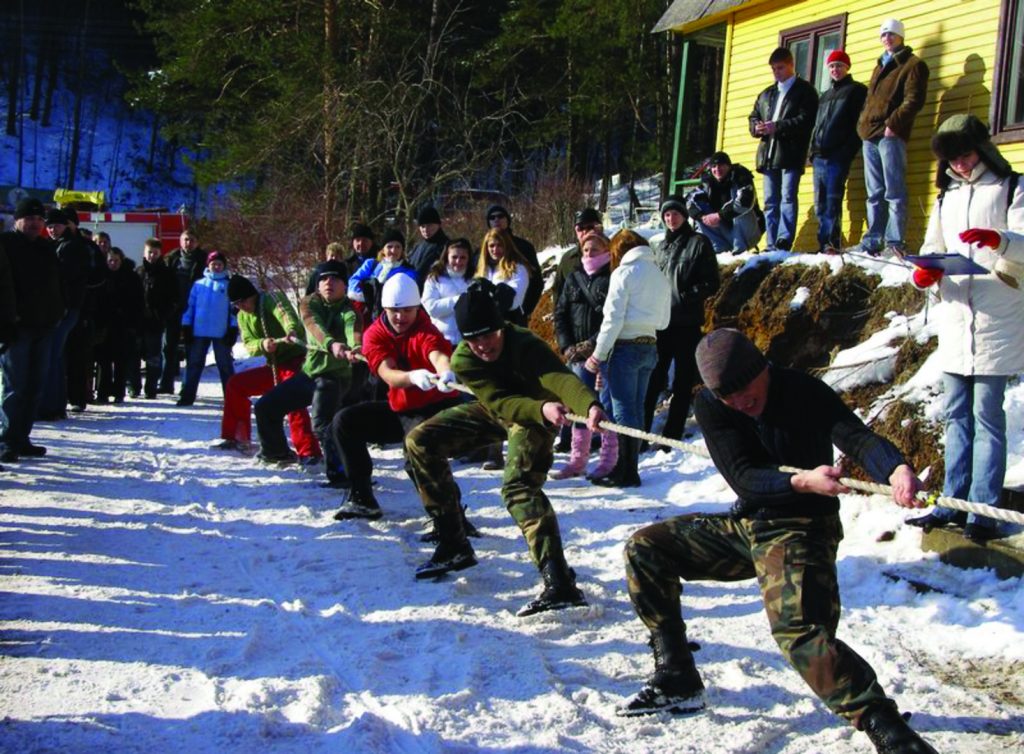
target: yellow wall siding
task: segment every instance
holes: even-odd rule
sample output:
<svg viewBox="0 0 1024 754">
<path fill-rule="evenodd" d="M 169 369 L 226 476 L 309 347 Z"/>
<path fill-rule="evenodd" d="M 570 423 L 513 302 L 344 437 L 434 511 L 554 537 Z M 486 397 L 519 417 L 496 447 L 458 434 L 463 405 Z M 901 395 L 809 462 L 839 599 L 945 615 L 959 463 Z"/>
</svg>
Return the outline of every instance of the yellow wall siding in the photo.
<svg viewBox="0 0 1024 754">
<path fill-rule="evenodd" d="M 903 20 L 907 31 L 906 42 L 928 64 L 931 73 L 926 104 L 917 117 L 908 151 L 909 214 L 906 241 L 913 250 L 920 245 L 935 192 L 933 185 L 936 164 L 928 145 L 938 123 L 953 113 L 972 112 L 988 122 L 1000 5 L 999 0 L 941 0 L 870 3 L 857 0 L 848 7 L 845 49 L 852 59 L 851 75 L 866 84 L 882 50 L 877 33 L 882 20 L 893 17 Z M 771 2 L 741 9 L 731 15 L 733 27 L 727 59 L 728 68 L 720 128 L 720 146 L 735 160 L 753 169 L 758 141 L 749 135 L 747 120 L 758 93 L 773 82 L 767 60 L 777 43 L 780 31 L 837 15 L 837 4 L 824 0 L 806 0 L 802 2 Z M 858 242 L 865 228 L 865 196 L 861 158 L 856 158 L 851 172 L 844 211 L 844 232 L 847 244 Z M 799 193 L 800 217 L 797 242 L 799 251 L 817 248 L 811 172 L 808 166 Z M 1003 154 L 1020 170 L 1024 170 L 1024 144 L 1002 145 Z"/>
</svg>

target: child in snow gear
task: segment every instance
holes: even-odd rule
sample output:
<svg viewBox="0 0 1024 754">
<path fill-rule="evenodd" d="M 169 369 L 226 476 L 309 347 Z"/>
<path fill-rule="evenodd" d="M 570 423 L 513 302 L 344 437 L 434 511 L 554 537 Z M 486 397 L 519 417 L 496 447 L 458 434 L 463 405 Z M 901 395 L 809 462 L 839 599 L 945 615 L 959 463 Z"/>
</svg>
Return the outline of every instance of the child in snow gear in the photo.
<svg viewBox="0 0 1024 754">
<path fill-rule="evenodd" d="M 498 297 L 507 292 L 487 281 L 477 279 L 456 303 L 456 317 L 463 340 L 456 348 L 451 361 L 454 372 L 479 400 L 449 408 L 416 427 L 406 438 L 406 453 L 425 508 L 438 527 L 440 543 L 432 558 L 417 569 L 417 578 L 431 577 L 476 563 L 458 516 L 460 494 L 447 459 L 462 455 L 471 448 L 508 439 L 508 460 L 504 473 L 502 492 L 506 507 L 524 534 L 532 559 L 541 573 L 545 587 L 540 596 L 519 610 L 520 616 L 587 603 L 575 582 L 575 574 L 565 562 L 557 518 L 542 488 L 553 459 L 552 446 L 557 427 L 567 423 L 567 411 L 588 416 L 588 428 L 595 431 L 605 415 L 594 393 L 566 368 L 546 343 L 528 330 L 504 322 Z"/>
<path fill-rule="evenodd" d="M 226 272 L 227 260 L 220 251 L 212 251 L 207 258 L 207 268 L 202 277 L 192 285 L 187 305 L 181 319 L 182 333 L 190 344 L 187 361 L 185 380 L 177 406 L 191 406 L 194 402 L 208 351 L 212 345 L 223 391 L 234 372 L 231 350 L 237 336 L 237 323 L 231 307 L 227 292 L 228 273 Z"/>
<path fill-rule="evenodd" d="M 903 507 L 922 507 L 915 495 L 923 486 L 894 445 L 870 431 L 825 383 L 801 372 L 771 366 L 757 347 L 737 330 L 719 329 L 704 337 L 697 350 L 697 363 L 706 388 L 697 396 L 696 415 L 716 467 L 740 497 L 730 513 L 722 515 L 694 514 L 676 517 L 641 529 L 630 537 L 625 552 L 628 587 L 633 607 L 652 634 L 656 671 L 645 687 L 619 710 L 624 715 L 652 713 L 665 709 L 699 710 L 701 690 L 680 613 L 680 580 L 758 578 L 773 636 L 788 660 L 832 711 L 868 732 L 879 751 L 892 751 L 879 743 L 895 739 L 878 727 L 890 729 L 897 723 L 876 708 L 894 708 L 867 662 L 835 636 L 841 609 L 834 561 L 843 530 L 839 519 L 840 469 L 833 465 L 833 444 L 861 464 L 873 479 L 891 484 L 895 503 Z M 909 728 L 899 733 L 909 744 L 899 751 L 932 752 Z M 810 470 L 792 474 L 778 469 L 787 463 Z"/>
</svg>

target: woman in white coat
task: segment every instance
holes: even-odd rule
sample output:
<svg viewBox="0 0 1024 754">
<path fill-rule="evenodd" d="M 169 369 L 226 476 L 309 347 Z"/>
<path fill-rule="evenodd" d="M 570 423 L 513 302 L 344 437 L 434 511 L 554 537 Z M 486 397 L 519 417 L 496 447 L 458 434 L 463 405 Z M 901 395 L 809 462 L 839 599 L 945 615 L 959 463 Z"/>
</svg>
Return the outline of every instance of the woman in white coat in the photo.
<svg viewBox="0 0 1024 754">
<path fill-rule="evenodd" d="M 645 396 L 650 377 L 657 361 L 656 332 L 668 326 L 671 314 L 671 288 L 668 280 L 657 265 L 652 251 L 643 237 L 630 230 L 622 230 L 613 237 L 610 248 L 612 271 L 603 310 L 603 317 L 593 353 L 586 362 L 586 369 L 597 373 L 605 361 L 614 422 L 643 430 Z M 626 487 L 640 486 L 640 479 L 637 471 L 640 441 L 623 435 L 619 438 L 618 461 L 614 470 L 605 477 L 593 477 L 592 481 L 603 486 Z"/>
<path fill-rule="evenodd" d="M 944 495 L 999 506 L 1006 467 L 1006 421 L 1003 403 L 1007 379 L 1024 369 L 1024 185 L 990 140 L 987 128 L 977 117 L 961 114 L 946 119 L 932 139 L 932 148 L 939 160 L 937 183 L 940 193 L 931 213 L 922 253 L 961 253 L 990 272 L 983 274 L 944 276 L 941 271 L 914 269 L 913 278 L 918 287 L 936 286 L 940 302 L 936 310 L 939 336 L 938 357 L 943 370 L 945 421 L 945 466 Z M 927 529 L 952 523 L 965 524 L 964 536 L 980 543 L 1000 534 L 994 520 L 940 507 L 926 515 L 907 522 Z"/>
<path fill-rule="evenodd" d="M 425 281 L 422 297 L 422 305 L 429 315 L 433 323 L 447 340 L 454 346 L 460 342 L 461 336 L 455 320 L 454 307 L 459 296 L 467 290 L 472 274 L 470 263 L 472 248 L 469 241 L 463 237 L 449 242 L 439 258 L 430 271 Z"/>
<path fill-rule="evenodd" d="M 513 290 L 514 297 L 508 311 L 504 313 L 506 321 L 522 326 L 527 326 L 526 318 L 522 308 L 529 285 L 530 269 L 524 258 L 519 252 L 511 235 L 507 230 L 499 230 L 495 228 L 486 233 L 482 242 L 477 266 L 476 277 L 485 278 L 497 285 L 504 284 Z"/>
</svg>

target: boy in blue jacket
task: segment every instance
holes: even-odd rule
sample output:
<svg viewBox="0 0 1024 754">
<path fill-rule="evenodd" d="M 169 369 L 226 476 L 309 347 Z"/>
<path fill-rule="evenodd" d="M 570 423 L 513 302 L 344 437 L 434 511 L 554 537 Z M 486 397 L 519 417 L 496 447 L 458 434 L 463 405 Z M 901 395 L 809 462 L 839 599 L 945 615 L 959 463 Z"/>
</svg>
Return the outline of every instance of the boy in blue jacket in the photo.
<svg viewBox="0 0 1024 754">
<path fill-rule="evenodd" d="M 234 374 L 231 350 L 238 334 L 236 318 L 232 311 L 227 290 L 228 280 L 226 256 L 218 251 L 211 251 L 207 258 L 207 268 L 201 278 L 194 283 L 190 291 L 188 303 L 181 320 L 183 335 L 190 344 L 187 357 L 186 377 L 177 406 L 191 406 L 194 402 L 208 351 L 212 344 L 223 391 L 229 378 Z"/>
</svg>

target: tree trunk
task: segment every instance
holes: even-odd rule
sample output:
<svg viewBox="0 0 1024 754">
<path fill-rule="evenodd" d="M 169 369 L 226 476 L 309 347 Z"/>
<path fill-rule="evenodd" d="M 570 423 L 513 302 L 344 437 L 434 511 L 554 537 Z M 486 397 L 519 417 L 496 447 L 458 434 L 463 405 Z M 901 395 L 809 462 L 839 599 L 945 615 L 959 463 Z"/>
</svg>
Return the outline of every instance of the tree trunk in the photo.
<svg viewBox="0 0 1024 754">
<path fill-rule="evenodd" d="M 89 22 L 89 4 L 88 0 L 84 4 L 83 18 L 79 28 L 78 41 L 78 65 L 76 73 L 74 97 L 73 125 L 68 170 L 67 188 L 74 189 L 77 176 L 77 165 L 81 144 L 81 125 L 84 94 L 84 75 L 86 63 L 85 50 L 85 43 Z"/>
<path fill-rule="evenodd" d="M 324 235 L 329 238 L 333 231 L 332 227 L 335 216 L 337 168 L 335 157 L 335 143 L 334 104 L 336 85 L 334 72 L 338 53 L 338 44 L 336 10 L 335 0 L 323 0 L 324 40 L 322 67 L 323 92 L 322 116 L 324 182 L 323 227 Z"/>
<path fill-rule="evenodd" d="M 58 75 L 58 57 L 56 50 L 53 46 L 47 46 L 47 72 L 46 87 L 41 120 L 41 125 L 48 128 L 51 124 L 53 96 L 57 85 Z"/>
<path fill-rule="evenodd" d="M 6 136 L 18 136 L 18 117 L 22 59 L 24 52 L 23 48 L 24 32 L 24 10 L 23 3 L 19 3 L 19 19 L 20 33 L 12 23 L 6 45 L 10 59 L 10 72 L 8 80 L 8 101 L 6 125 Z"/>
</svg>

